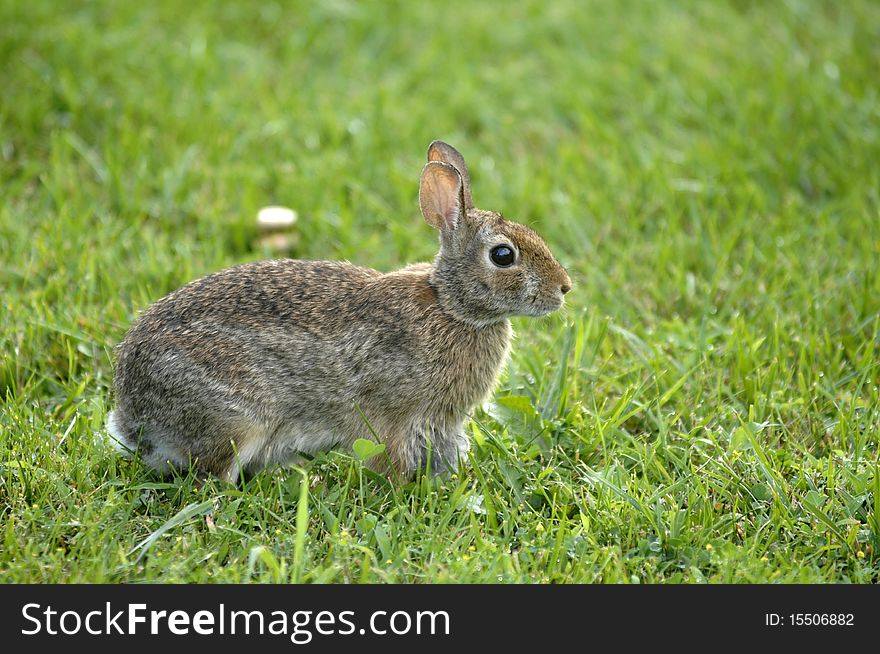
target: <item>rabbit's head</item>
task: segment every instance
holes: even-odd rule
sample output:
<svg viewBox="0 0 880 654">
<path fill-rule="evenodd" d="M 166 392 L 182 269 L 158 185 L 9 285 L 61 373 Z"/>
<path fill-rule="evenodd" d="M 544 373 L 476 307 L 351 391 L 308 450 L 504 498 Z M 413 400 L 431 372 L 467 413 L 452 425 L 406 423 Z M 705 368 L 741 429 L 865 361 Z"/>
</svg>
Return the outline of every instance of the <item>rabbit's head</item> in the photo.
<svg viewBox="0 0 880 654">
<path fill-rule="evenodd" d="M 527 227 L 503 218 L 500 214 L 475 208 L 472 201 L 467 167 L 461 155 L 455 148 L 441 141 L 434 141 L 428 149 L 428 162 L 421 175 L 419 197 L 421 210 L 427 222 L 440 231 L 440 251 L 435 261 L 432 282 L 437 291 L 440 303 L 460 318 L 476 325 L 488 325 L 516 315 L 543 316 L 562 307 L 564 295 L 571 289 L 571 281 L 565 269 L 558 263 L 541 237 Z"/>
</svg>

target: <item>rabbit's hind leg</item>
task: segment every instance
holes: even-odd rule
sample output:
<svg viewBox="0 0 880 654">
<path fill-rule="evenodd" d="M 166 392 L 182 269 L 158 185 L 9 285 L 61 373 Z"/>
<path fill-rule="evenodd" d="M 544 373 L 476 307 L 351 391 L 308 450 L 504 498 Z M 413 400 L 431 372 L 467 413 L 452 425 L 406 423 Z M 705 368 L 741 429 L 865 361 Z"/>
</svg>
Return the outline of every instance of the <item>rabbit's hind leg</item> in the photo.
<svg viewBox="0 0 880 654">
<path fill-rule="evenodd" d="M 231 455 L 224 463 L 217 466 L 220 470 L 216 473 L 227 482 L 236 483 L 257 473 L 275 463 L 272 456 L 272 431 L 261 424 L 248 423 L 231 430 L 236 434 L 230 443 L 232 447 Z"/>
</svg>

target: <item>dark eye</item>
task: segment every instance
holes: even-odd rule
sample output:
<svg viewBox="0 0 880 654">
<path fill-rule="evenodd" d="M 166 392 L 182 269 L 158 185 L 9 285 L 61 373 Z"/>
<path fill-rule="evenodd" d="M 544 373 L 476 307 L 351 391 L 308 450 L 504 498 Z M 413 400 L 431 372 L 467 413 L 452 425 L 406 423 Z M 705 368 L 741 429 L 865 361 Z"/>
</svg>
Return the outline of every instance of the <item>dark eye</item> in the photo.
<svg viewBox="0 0 880 654">
<path fill-rule="evenodd" d="M 513 249 L 506 245 L 500 245 L 493 248 L 490 252 L 491 259 L 494 264 L 500 267 L 508 267 L 514 263 L 515 255 Z"/>
</svg>

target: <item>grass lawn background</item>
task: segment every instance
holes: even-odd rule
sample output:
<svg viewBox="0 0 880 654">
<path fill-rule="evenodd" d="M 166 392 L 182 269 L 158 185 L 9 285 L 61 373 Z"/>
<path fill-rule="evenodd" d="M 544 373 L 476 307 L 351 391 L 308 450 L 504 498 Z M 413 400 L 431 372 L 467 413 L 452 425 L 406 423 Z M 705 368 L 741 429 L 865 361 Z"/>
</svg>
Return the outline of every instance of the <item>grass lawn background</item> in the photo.
<svg viewBox="0 0 880 654">
<path fill-rule="evenodd" d="M 55 2 L 0 3 L 0 580 L 7 582 L 278 581 L 348 582 L 880 582 L 880 272 L 880 5 L 872 2 L 519 2 L 375 3 Z M 319 456 L 298 471 L 268 470 L 240 488 L 187 476 L 166 481 L 115 455 L 100 433 L 111 396 L 113 350 L 139 309 L 197 276 L 270 254 L 255 246 L 255 211 L 271 203 L 299 211 L 297 257 L 345 259 L 385 271 L 434 256 L 437 236 L 418 215 L 417 182 L 428 143 L 436 137 L 458 146 L 470 163 L 476 204 L 532 225 L 544 235 L 575 281 L 566 312 L 545 320 L 517 320 L 514 353 L 493 400 L 474 413 L 472 466 L 463 476 L 393 488 L 343 452 Z"/>
</svg>

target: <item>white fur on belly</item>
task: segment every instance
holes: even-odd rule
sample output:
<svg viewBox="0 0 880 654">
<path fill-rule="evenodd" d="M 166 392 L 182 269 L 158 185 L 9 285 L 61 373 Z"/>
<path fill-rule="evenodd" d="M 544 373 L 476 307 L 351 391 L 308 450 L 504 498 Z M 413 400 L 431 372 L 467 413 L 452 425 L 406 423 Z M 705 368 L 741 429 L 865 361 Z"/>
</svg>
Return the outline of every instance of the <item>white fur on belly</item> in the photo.
<svg viewBox="0 0 880 654">
<path fill-rule="evenodd" d="M 340 441 L 339 433 L 307 424 L 286 425 L 273 435 L 263 428 L 255 426 L 243 439 L 243 443 L 237 453 L 236 459 L 224 476 L 226 480 L 235 483 L 239 478 L 242 470 L 251 470 L 256 471 L 274 465 L 288 465 L 297 461 L 300 455 L 305 454 L 311 455 L 328 449 Z"/>
</svg>

